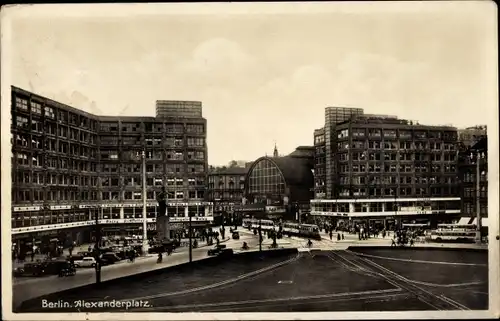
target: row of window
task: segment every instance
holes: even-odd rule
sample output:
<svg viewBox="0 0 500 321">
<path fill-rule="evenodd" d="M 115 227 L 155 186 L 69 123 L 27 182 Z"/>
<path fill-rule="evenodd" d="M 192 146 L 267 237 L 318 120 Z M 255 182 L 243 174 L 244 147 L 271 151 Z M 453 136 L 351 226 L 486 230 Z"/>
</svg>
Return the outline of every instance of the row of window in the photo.
<svg viewBox="0 0 500 321">
<path fill-rule="evenodd" d="M 463 207 L 464 214 L 477 214 L 476 205 L 475 203 L 471 202 L 464 202 Z M 480 206 L 480 214 L 485 216 L 488 215 L 488 207 L 487 203 L 481 203 Z"/>
<path fill-rule="evenodd" d="M 362 141 L 356 140 L 351 143 L 347 142 L 338 142 L 337 145 L 338 149 L 371 149 L 398 150 L 418 150 L 441 151 L 456 151 L 456 144 L 449 143 L 433 142 L 392 141 L 388 142 L 372 141 Z"/>
<path fill-rule="evenodd" d="M 45 165 L 50 169 L 56 169 L 80 171 L 84 171 L 97 172 L 97 163 L 74 160 L 74 159 L 51 157 L 53 156 L 47 156 L 43 157 L 43 155 L 19 152 L 13 155 L 18 166 L 34 167 L 39 168 L 43 167 L 45 160 Z"/>
<path fill-rule="evenodd" d="M 370 129 L 353 129 L 350 132 L 349 129 L 345 129 L 338 131 L 337 136 L 338 139 L 346 138 L 350 136 L 358 138 L 371 137 L 398 138 L 396 137 L 402 138 L 429 139 L 457 139 L 457 132 L 426 131 L 421 131 L 417 130 L 413 131 L 405 130 L 398 130 L 380 129 L 372 128 Z"/>
<path fill-rule="evenodd" d="M 226 200 L 232 200 L 241 201 L 243 194 L 242 192 L 218 192 L 216 191 L 211 195 L 213 200 L 217 200 L 221 199 Z"/>
<path fill-rule="evenodd" d="M 144 158 L 152 160 L 170 160 L 174 161 L 177 160 L 181 161 L 186 160 L 196 160 L 203 161 L 205 158 L 205 151 L 194 151 L 172 150 L 167 150 L 159 149 L 157 150 L 149 150 L 144 152 Z M 143 151 L 135 150 L 137 151 L 124 151 L 120 152 L 115 150 L 100 151 L 100 156 L 102 160 L 113 160 L 134 161 L 138 161 L 142 159 Z"/>
<path fill-rule="evenodd" d="M 372 177 L 360 176 L 353 176 L 351 183 L 348 176 L 339 176 L 339 185 L 347 185 L 351 184 L 356 185 L 366 185 L 364 184 L 373 185 L 400 184 L 453 184 L 457 183 L 457 177 L 423 177 L 401 176 L 400 175 L 399 180 L 397 176 Z"/>
<path fill-rule="evenodd" d="M 42 104 L 32 100 L 28 105 L 28 100 L 20 97 L 15 97 L 15 107 L 19 110 L 28 112 L 31 108 L 31 112 L 36 115 L 42 115 L 42 111 L 46 118 L 54 119 L 62 123 L 66 123 L 83 128 L 88 128 L 94 130 L 97 128 L 97 122 L 88 118 L 88 117 L 76 114 L 69 111 L 63 110 L 56 108 L 48 106 L 42 106 Z"/>
<path fill-rule="evenodd" d="M 477 174 L 474 172 L 470 170 L 467 170 L 463 175 L 463 181 L 467 183 L 477 182 Z M 480 182 L 484 182 L 488 181 L 488 176 L 486 171 L 481 171 L 480 174 Z"/>
<path fill-rule="evenodd" d="M 148 137 L 144 138 L 144 142 L 146 146 L 161 146 L 169 148 L 182 147 L 204 147 L 205 142 L 205 138 L 188 137 L 185 142 L 182 136 L 180 137 L 167 137 L 163 139 L 161 138 L 154 138 Z M 140 136 L 134 137 L 135 136 L 125 137 L 120 137 L 116 136 L 100 136 L 100 144 L 103 146 L 118 146 L 121 142 L 124 146 L 137 145 L 142 145 L 143 141 Z"/>
<path fill-rule="evenodd" d="M 362 173 L 366 172 L 373 173 L 379 173 L 383 171 L 389 173 L 410 173 L 414 172 L 419 173 L 435 172 L 454 173 L 456 172 L 456 165 L 434 165 L 430 166 L 422 165 L 409 165 L 387 164 L 374 163 L 369 165 L 363 164 L 341 165 L 339 167 L 339 171 L 342 173 L 350 173 L 348 172 Z"/>
<path fill-rule="evenodd" d="M 340 197 L 361 197 L 388 196 L 428 196 L 430 191 L 431 196 L 437 197 L 442 196 L 450 196 L 457 195 L 457 188 L 453 187 L 443 187 L 421 188 L 401 187 L 399 188 L 353 188 L 351 195 L 351 190 L 347 188 L 340 189 L 339 194 Z"/>
<path fill-rule="evenodd" d="M 467 188 L 464 188 L 464 197 L 476 197 L 476 188 L 469 187 L 465 187 Z M 487 186 L 481 186 L 479 191 L 480 197 L 484 198 L 487 197 L 488 197 L 488 193 Z"/>
<path fill-rule="evenodd" d="M 431 161 L 435 162 L 438 161 L 453 162 L 457 160 L 457 156 L 456 153 L 433 154 L 429 154 L 405 152 L 395 153 L 397 152 L 387 152 L 383 153 L 379 152 L 354 152 L 350 153 L 339 153 L 339 161 L 347 161 L 350 159 L 354 161 L 382 161 L 380 160 L 389 161 Z"/>
<path fill-rule="evenodd" d="M 12 193 L 13 202 L 18 203 L 53 201 L 96 201 L 100 199 L 104 201 L 135 200 L 142 200 L 142 191 L 106 191 L 102 192 L 92 191 L 82 191 L 62 189 L 58 190 L 50 190 L 46 191 L 35 189 L 23 189 Z M 201 190 L 194 190 L 190 191 L 167 191 L 167 199 L 183 199 L 187 198 L 192 199 L 203 199 L 205 195 L 205 191 Z M 147 191 L 147 200 L 156 200 L 158 191 Z"/>
<path fill-rule="evenodd" d="M 145 132 L 168 133 L 183 133 L 204 134 L 204 124 L 188 124 L 184 125 L 183 123 L 141 123 L 137 122 L 133 123 L 121 123 L 121 127 L 118 122 L 100 122 L 100 132 L 118 132 L 120 128 L 122 132 L 126 132 L 131 133 L 145 131 Z"/>
<path fill-rule="evenodd" d="M 219 182 L 219 184 L 209 183 L 208 189 L 231 189 L 229 190 L 237 189 L 244 189 L 245 186 L 244 183 L 241 183 L 237 184 L 234 182 L 230 182 L 226 184 L 223 182 Z"/>
</svg>

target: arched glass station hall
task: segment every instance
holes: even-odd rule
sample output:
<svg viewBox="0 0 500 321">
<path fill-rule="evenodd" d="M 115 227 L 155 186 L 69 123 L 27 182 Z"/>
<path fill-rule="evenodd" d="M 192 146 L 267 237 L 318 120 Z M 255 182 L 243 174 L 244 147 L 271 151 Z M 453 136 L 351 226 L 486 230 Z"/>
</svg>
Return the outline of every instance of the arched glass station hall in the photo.
<svg viewBox="0 0 500 321">
<path fill-rule="evenodd" d="M 267 215 L 273 218 L 281 218 L 289 220 L 293 220 L 297 219 L 296 213 L 300 208 L 302 212 L 308 212 L 310 200 L 313 198 L 313 188 L 314 181 L 313 170 L 313 155 L 309 147 L 299 147 L 296 151 L 289 155 L 281 157 L 271 157 L 265 156 L 255 160 L 249 169 L 246 177 L 245 196 L 248 204 L 261 204 L 265 206 L 265 210 Z"/>
</svg>

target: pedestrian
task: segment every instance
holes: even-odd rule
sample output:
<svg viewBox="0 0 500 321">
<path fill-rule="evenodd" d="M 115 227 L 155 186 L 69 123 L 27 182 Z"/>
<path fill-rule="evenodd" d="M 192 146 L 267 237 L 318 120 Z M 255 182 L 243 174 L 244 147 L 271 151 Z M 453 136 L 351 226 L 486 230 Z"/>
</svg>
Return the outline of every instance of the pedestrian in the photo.
<svg viewBox="0 0 500 321">
<path fill-rule="evenodd" d="M 344 234 L 342 233 L 341 235 L 341 239 L 344 240 Z"/>
<path fill-rule="evenodd" d="M 333 237 L 331 230 L 329 234 L 330 240 L 332 240 L 332 235 Z"/>
</svg>

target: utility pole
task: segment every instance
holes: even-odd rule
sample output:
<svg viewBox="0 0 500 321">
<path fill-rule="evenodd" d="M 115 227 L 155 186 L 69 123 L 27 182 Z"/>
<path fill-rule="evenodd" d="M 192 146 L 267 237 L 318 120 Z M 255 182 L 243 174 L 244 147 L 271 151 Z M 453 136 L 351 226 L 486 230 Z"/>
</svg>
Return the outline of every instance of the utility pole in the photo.
<svg viewBox="0 0 500 321">
<path fill-rule="evenodd" d="M 96 271 L 96 285 L 99 285 L 101 282 L 101 275 L 100 252 L 99 248 L 100 248 L 101 235 L 101 231 L 99 221 L 99 211 L 101 211 L 101 216 L 103 210 L 102 206 L 98 206 L 100 207 L 96 208 L 95 215 L 95 223 L 96 241 L 95 248 L 94 250 L 96 263 L 95 267 Z"/>
<path fill-rule="evenodd" d="M 142 153 L 142 181 L 143 189 L 142 193 L 143 203 L 143 229 L 142 250 L 142 254 L 145 255 L 147 254 L 147 212 L 146 201 L 147 197 L 146 188 L 146 157 L 145 150 L 143 150 Z"/>
<path fill-rule="evenodd" d="M 192 260 L 192 214 L 188 212 L 189 220 L 189 227 L 188 231 L 189 243 L 189 261 L 191 264 Z"/>
<path fill-rule="evenodd" d="M 481 217 L 480 208 L 481 210 L 480 203 L 481 196 L 480 191 L 480 177 L 481 179 L 480 166 L 481 156 L 479 151 L 478 150 L 476 157 L 476 208 L 477 226 L 476 239 L 476 243 L 480 243 L 482 242 L 481 237 Z"/>
</svg>

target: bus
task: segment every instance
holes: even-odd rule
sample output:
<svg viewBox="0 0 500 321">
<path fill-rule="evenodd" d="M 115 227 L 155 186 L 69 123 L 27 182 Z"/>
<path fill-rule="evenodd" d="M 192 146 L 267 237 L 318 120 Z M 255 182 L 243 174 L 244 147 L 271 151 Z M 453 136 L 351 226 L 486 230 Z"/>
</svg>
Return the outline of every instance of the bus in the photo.
<svg viewBox="0 0 500 321">
<path fill-rule="evenodd" d="M 439 242 L 475 242 L 477 234 L 477 226 L 474 224 L 438 224 L 438 228 L 431 231 L 430 238 L 432 241 Z"/>
</svg>

